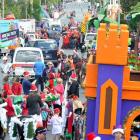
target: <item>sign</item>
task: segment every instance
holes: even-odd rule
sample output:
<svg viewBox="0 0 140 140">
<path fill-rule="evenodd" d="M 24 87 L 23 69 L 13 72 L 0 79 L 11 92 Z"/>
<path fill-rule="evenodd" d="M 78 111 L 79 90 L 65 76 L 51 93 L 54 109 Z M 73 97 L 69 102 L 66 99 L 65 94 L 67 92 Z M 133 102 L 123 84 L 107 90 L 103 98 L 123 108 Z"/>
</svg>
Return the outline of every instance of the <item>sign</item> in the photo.
<svg viewBox="0 0 140 140">
<path fill-rule="evenodd" d="M 0 34 L 1 42 L 3 42 L 11 40 L 17 38 L 19 35 L 19 30 L 17 29 L 15 30 L 13 30 L 6 32 Z"/>
</svg>

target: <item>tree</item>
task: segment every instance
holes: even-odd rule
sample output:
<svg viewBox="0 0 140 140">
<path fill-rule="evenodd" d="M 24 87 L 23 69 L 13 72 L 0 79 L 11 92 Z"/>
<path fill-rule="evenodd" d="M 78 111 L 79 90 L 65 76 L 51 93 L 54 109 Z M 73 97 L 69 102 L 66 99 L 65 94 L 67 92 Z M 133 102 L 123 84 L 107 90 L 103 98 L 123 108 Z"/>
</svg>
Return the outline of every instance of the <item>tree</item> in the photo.
<svg viewBox="0 0 140 140">
<path fill-rule="evenodd" d="M 139 1 L 140 0 L 120 0 L 123 12 L 127 14 L 128 13 L 131 11 L 131 7 L 136 5 Z"/>
<path fill-rule="evenodd" d="M 41 19 L 41 14 L 40 16 L 41 13 L 40 0 L 34 0 L 33 3 L 33 13 L 32 14 L 34 18 L 38 21 Z"/>
</svg>

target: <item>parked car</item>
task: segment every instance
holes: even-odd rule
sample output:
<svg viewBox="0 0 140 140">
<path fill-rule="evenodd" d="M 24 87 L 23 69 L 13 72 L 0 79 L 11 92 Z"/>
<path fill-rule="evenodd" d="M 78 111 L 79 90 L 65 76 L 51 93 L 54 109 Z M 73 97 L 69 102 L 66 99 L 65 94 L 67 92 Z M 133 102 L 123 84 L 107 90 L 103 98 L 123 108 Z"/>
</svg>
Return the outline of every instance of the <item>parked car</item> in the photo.
<svg viewBox="0 0 140 140">
<path fill-rule="evenodd" d="M 38 58 L 39 56 L 41 59 L 43 63 L 44 61 L 43 54 L 41 49 L 37 48 L 29 47 L 19 47 L 21 48 L 16 48 L 13 58 L 13 63 L 12 63 L 14 71 L 14 75 L 16 75 L 22 77 L 24 72 L 25 71 L 29 71 L 30 74 L 32 79 L 34 79 L 35 74 L 33 69 L 34 65 Z"/>
<path fill-rule="evenodd" d="M 96 40 L 97 34 L 98 33 L 86 33 L 84 41 L 85 41 L 85 45 L 87 42 L 88 44 L 90 40 Z"/>
<path fill-rule="evenodd" d="M 45 63 L 46 62 L 51 61 L 55 64 L 57 64 L 57 53 L 58 49 L 57 42 L 53 39 L 37 39 L 34 43 L 34 47 L 39 48 L 41 49 L 43 53 Z"/>
<path fill-rule="evenodd" d="M 33 32 L 27 32 L 27 36 L 29 37 L 29 41 L 35 41 L 36 39 L 36 34 Z"/>
</svg>

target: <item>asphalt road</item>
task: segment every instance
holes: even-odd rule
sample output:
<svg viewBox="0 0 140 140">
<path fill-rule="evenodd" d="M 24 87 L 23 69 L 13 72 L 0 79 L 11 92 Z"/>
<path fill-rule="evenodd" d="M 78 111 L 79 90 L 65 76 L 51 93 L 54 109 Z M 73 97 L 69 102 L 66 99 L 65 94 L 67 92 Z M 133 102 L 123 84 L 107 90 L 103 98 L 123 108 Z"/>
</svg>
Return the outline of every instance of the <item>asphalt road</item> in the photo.
<svg viewBox="0 0 140 140">
<path fill-rule="evenodd" d="M 77 2 L 73 1 L 75 2 L 68 3 L 64 5 L 64 9 L 65 15 L 61 17 L 61 21 L 62 25 L 67 25 L 69 22 L 69 18 L 68 17 L 70 12 L 75 11 L 76 13 L 76 17 L 73 18 L 78 22 L 81 22 L 83 19 L 84 15 L 88 10 L 89 3 L 85 2 Z"/>
</svg>

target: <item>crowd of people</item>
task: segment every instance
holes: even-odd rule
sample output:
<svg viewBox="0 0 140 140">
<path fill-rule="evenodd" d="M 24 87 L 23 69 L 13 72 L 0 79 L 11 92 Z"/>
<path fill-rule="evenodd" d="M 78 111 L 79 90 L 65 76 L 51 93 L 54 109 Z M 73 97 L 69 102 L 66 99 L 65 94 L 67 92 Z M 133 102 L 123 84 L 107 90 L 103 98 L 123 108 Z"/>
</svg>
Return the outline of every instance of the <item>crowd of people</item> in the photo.
<svg viewBox="0 0 140 140">
<path fill-rule="evenodd" d="M 1 66 L 1 70 L 5 70 L 4 74 L 2 91 L 0 95 L 1 103 L 2 107 L 6 109 L 7 124 L 9 124 L 12 118 L 16 116 L 17 118 L 20 116 L 32 116 L 36 121 L 38 127 L 35 132 L 35 138 L 33 139 L 43 140 L 45 139 L 39 137 L 43 137 L 44 131 L 48 129 L 48 124 L 52 124 L 52 133 L 54 140 L 62 139 L 62 134 L 73 139 L 78 136 L 77 140 L 83 137 L 84 127 L 85 104 L 83 104 L 79 97 L 80 96 L 79 92 L 80 84 L 78 76 L 79 71 L 76 67 L 82 66 L 81 60 L 76 49 L 73 51 L 73 55 L 65 55 L 64 50 L 60 50 L 58 53 L 58 64 L 57 69 L 51 61 L 47 63 L 47 65 L 44 64 L 38 56 L 37 60 L 34 65 L 35 78 L 34 82 L 30 80 L 30 72 L 26 70 L 23 74 L 23 79 L 17 76 L 16 76 L 11 79 L 10 76 L 11 64 L 9 66 L 8 57 L 4 56 L 3 61 Z M 17 106 L 22 110 L 17 113 L 16 108 L 13 106 Z M 16 104 L 15 101 L 17 99 L 21 98 L 22 100 Z M 80 119 L 75 124 L 76 118 Z M 77 127 L 77 123 L 79 127 L 75 131 L 75 127 Z"/>
</svg>

